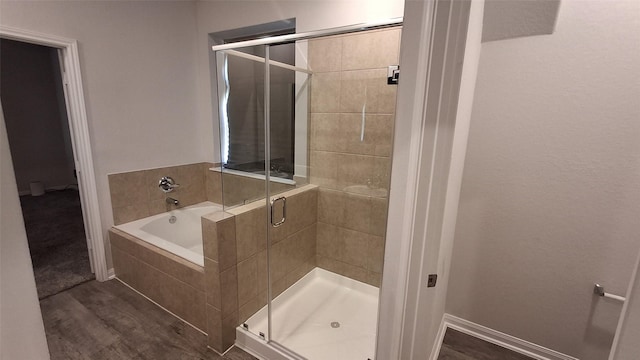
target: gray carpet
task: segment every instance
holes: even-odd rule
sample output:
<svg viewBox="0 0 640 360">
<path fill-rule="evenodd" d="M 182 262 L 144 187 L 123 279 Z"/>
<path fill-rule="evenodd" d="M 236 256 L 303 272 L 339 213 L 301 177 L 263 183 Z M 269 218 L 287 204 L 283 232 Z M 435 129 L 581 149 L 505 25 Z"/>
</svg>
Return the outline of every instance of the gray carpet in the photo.
<svg viewBox="0 0 640 360">
<path fill-rule="evenodd" d="M 34 271 L 38 296 L 42 299 L 89 280 L 94 279 L 94 275 L 91 273 L 79 195 L 78 191 L 74 190 L 51 191 L 41 196 L 24 196 L 20 197 Z"/>
</svg>

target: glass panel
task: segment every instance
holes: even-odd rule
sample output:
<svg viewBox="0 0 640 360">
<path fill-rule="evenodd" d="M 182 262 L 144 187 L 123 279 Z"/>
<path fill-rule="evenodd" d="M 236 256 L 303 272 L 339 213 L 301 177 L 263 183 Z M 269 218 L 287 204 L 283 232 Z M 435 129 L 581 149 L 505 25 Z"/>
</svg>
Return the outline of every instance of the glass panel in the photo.
<svg viewBox="0 0 640 360">
<path fill-rule="evenodd" d="M 218 52 L 216 56 L 218 71 L 218 86 L 220 117 L 221 159 L 223 201 L 225 208 L 246 204 L 255 201 L 264 199 L 265 193 L 264 173 L 265 169 L 264 96 L 265 66 L 264 61 L 259 61 L 264 57 L 265 46 L 255 46 L 231 51 Z M 251 58 L 242 57 L 243 54 L 251 55 Z"/>
<path fill-rule="evenodd" d="M 222 294 L 232 294 L 238 296 L 221 295 L 219 307 L 225 334 L 230 330 L 223 322 L 235 313 L 239 318 L 239 325 L 258 337 L 266 338 L 268 327 L 266 288 L 267 290 L 266 220 L 265 141 L 265 114 L 264 110 L 265 80 L 264 45 L 227 51 L 217 51 L 216 57 L 220 127 L 221 159 L 222 165 L 218 170 L 222 179 L 222 201 L 226 212 L 233 208 L 237 211 L 234 221 L 241 226 L 235 232 L 237 248 L 232 250 L 236 254 L 238 263 L 221 272 L 219 280 Z M 237 280 L 237 286 L 231 285 Z M 219 327 L 212 331 L 220 331 Z"/>
<path fill-rule="evenodd" d="M 269 230 L 270 242 L 269 252 L 270 268 L 271 328 L 271 341 L 282 345 L 292 352 L 299 352 L 291 343 L 291 338 L 297 336 L 296 325 L 306 314 L 294 314 L 291 310 L 301 305 L 299 301 L 291 298 L 292 291 L 282 293 L 315 267 L 317 190 L 307 190 L 308 178 L 308 119 L 310 78 L 303 57 L 295 57 L 308 45 L 306 41 L 302 42 L 269 46 L 269 85 L 270 171 L 271 181 L 269 187 L 271 197 L 273 222 Z M 281 177 L 287 177 L 296 182 L 293 186 L 282 184 Z"/>
<path fill-rule="evenodd" d="M 298 183 L 295 191 L 282 192 L 270 186 L 271 199 L 286 196 L 286 222 L 278 227 L 270 227 L 270 237 L 271 341 L 308 359 L 374 359 L 379 289 L 383 265 L 396 93 L 397 86 L 387 84 L 387 68 L 398 63 L 400 27 L 324 38 L 296 43 L 296 54 L 305 54 L 304 59 L 295 59 L 295 66 L 313 69 L 312 75 L 271 65 L 269 71 L 270 106 L 271 162 L 275 164 L 280 145 L 272 139 L 283 131 L 283 109 L 290 108 L 285 85 L 293 76 L 295 80 L 294 108 L 302 108 L 303 98 L 309 125 L 304 133 L 298 130 L 298 119 L 294 120 L 294 143 L 306 139 L 308 155 L 302 162 L 294 151 L 295 179 Z M 284 200 L 275 202 L 273 217 L 279 220 L 283 214 Z M 269 53 L 280 54 L 284 45 L 269 47 Z M 310 92 L 305 98 L 302 90 Z"/>
</svg>

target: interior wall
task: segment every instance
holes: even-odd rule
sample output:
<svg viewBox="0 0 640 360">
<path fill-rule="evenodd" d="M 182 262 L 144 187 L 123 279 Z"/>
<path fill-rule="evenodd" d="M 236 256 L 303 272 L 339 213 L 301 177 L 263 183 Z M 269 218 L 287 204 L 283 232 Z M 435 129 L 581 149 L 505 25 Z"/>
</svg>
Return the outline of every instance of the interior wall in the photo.
<svg viewBox="0 0 640 360">
<path fill-rule="evenodd" d="M 57 50 L 52 48 L 2 39 L 0 43 L 0 95 L 4 110 L 18 189 L 20 193 L 26 194 L 30 193 L 30 181 L 42 181 L 47 189 L 75 184 L 73 157 L 69 158 L 68 154 L 72 151 L 70 137 L 63 133 L 68 130 L 64 99 L 57 97 L 62 88 Z"/>
<path fill-rule="evenodd" d="M 640 231 L 637 215 L 640 211 L 640 121 L 640 34 L 640 3 L 632 1 L 591 2 L 565 1 L 561 6 L 555 34 L 486 43 L 482 47 L 459 209 L 446 310 L 452 314 L 584 360 L 607 358 L 622 305 L 592 295 L 593 283 L 603 284 L 609 292 L 625 293 L 639 247 L 637 235 Z"/>
<path fill-rule="evenodd" d="M 113 223 L 107 178 L 107 174 L 150 168 L 198 162 L 207 156 L 202 151 L 199 120 L 196 102 L 196 6 L 194 2 L 100 1 L 82 2 L 60 1 L 35 2 L 27 1 L 1 1 L 0 6 L 0 24 L 79 40 L 80 59 L 101 215 L 105 232 Z"/>
<path fill-rule="evenodd" d="M 371 1 L 361 0 L 336 0 L 332 1 L 312 0 L 282 1 L 243 1 L 223 0 L 221 1 L 197 1 L 198 47 L 198 106 L 200 121 L 200 143 L 204 146 L 203 151 L 211 157 L 207 160 L 215 163 L 220 162 L 219 133 L 216 93 L 212 91 L 212 86 L 217 80 L 211 76 L 210 69 L 208 39 L 210 33 L 291 18 L 296 18 L 296 33 L 348 25 L 374 20 L 403 17 L 404 0 Z"/>
<path fill-rule="evenodd" d="M 13 173 L 11 157 L 2 109 L 0 105 L 0 240 L 0 297 L 0 359 L 50 359 L 36 289 L 31 259 L 29 253 L 27 238 L 21 211 L 16 182 Z"/>
</svg>

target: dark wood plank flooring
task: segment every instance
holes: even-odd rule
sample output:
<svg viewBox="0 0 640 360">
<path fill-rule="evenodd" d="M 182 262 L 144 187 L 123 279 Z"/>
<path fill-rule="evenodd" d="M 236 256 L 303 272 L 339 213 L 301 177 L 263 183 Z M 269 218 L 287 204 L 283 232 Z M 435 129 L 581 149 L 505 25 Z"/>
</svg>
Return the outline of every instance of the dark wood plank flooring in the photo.
<svg viewBox="0 0 640 360">
<path fill-rule="evenodd" d="M 448 328 L 445 335 L 438 358 L 438 360 L 494 360 L 498 359 L 503 360 L 535 360 L 527 356 L 477 338 L 452 329 Z"/>
<path fill-rule="evenodd" d="M 90 281 L 42 300 L 40 304 L 52 360 L 90 359 L 95 360 L 117 359 L 154 360 L 166 359 L 195 360 L 257 360 L 254 357 L 237 348 L 233 348 L 223 357 L 206 348 L 206 336 L 185 323 L 166 312 L 116 280 L 104 282 Z"/>
</svg>

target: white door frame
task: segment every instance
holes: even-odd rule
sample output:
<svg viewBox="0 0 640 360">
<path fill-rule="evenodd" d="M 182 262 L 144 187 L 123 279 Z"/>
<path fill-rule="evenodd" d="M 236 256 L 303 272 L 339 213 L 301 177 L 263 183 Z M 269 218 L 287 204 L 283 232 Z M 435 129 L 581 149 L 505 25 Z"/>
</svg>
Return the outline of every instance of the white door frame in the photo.
<svg viewBox="0 0 640 360">
<path fill-rule="evenodd" d="M 0 38 L 57 48 L 61 56 L 62 77 L 70 131 L 80 196 L 82 205 L 82 210 L 90 261 L 98 281 L 104 281 L 108 279 L 108 271 L 106 262 L 104 242 L 100 215 L 90 139 L 82 84 L 77 41 L 61 37 L 5 26 L 0 26 Z"/>
<path fill-rule="evenodd" d="M 398 93 L 386 247 L 379 316 L 376 359 L 427 359 L 433 350 L 444 311 L 450 259 L 460 190 L 479 51 L 482 17 L 482 0 L 406 0 L 400 62 L 401 73 Z M 427 287 L 428 274 L 438 274 L 437 287 Z M 405 71 L 411 76 L 402 76 Z"/>
</svg>

